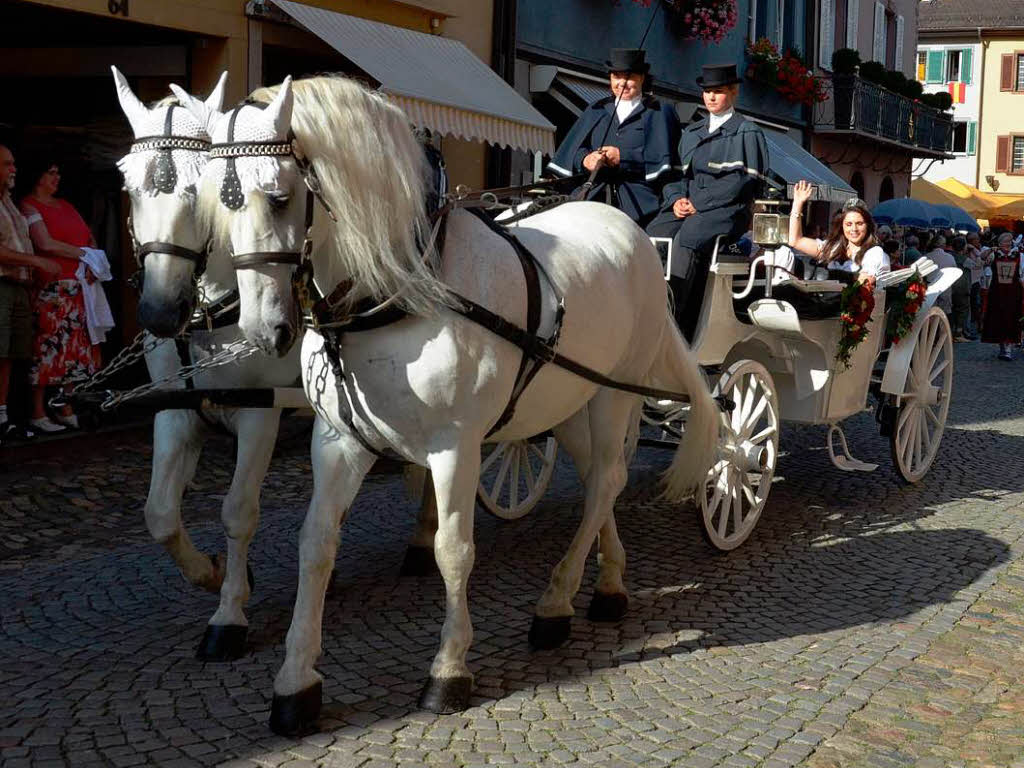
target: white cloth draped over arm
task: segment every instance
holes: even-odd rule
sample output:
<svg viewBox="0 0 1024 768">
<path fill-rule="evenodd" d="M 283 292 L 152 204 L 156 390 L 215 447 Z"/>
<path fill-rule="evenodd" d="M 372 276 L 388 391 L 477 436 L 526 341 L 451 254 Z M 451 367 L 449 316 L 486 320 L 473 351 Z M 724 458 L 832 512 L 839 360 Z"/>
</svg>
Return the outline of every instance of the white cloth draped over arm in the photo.
<svg viewBox="0 0 1024 768">
<path fill-rule="evenodd" d="M 91 344 L 98 344 L 105 341 L 107 332 L 114 328 L 114 321 L 109 303 L 100 282 L 112 280 L 109 262 L 103 250 L 85 247 L 84 255 L 76 271 L 76 277 L 81 285 L 86 313 L 86 324 L 88 328 Z M 86 279 L 87 267 L 98 278 L 90 284 Z"/>
</svg>

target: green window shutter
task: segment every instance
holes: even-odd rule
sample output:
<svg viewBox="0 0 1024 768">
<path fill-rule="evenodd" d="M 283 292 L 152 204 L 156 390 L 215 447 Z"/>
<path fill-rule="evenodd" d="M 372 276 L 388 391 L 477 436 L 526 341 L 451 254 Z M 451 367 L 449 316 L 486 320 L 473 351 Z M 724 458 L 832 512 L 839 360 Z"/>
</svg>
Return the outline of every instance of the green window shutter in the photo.
<svg viewBox="0 0 1024 768">
<path fill-rule="evenodd" d="M 944 78 L 943 65 L 944 52 L 940 50 L 928 51 L 926 71 L 926 83 L 942 83 Z"/>
<path fill-rule="evenodd" d="M 968 125 L 967 148 L 967 155 L 975 155 L 976 151 L 976 146 L 977 122 L 970 122 Z"/>
<path fill-rule="evenodd" d="M 972 48 L 966 48 L 961 51 L 961 81 L 969 85 L 972 81 Z"/>
</svg>

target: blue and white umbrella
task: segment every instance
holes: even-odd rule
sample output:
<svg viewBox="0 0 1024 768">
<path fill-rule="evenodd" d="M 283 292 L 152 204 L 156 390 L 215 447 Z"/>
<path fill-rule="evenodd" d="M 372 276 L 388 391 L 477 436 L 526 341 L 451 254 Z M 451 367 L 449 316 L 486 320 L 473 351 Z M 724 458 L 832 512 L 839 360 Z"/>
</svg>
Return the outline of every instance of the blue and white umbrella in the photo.
<svg viewBox="0 0 1024 768">
<path fill-rule="evenodd" d="M 956 206 L 949 204 L 932 204 L 933 207 L 943 212 L 951 221 L 950 227 L 956 230 L 964 230 L 970 232 L 979 232 L 980 228 L 976 221 L 964 210 Z"/>
<path fill-rule="evenodd" d="M 948 221 L 944 224 L 932 222 L 938 214 L 931 205 L 911 198 L 894 198 L 879 204 L 871 212 L 873 218 L 877 224 L 892 224 L 924 228 L 951 225 Z M 939 216 L 940 220 L 946 221 L 945 216 Z"/>
</svg>

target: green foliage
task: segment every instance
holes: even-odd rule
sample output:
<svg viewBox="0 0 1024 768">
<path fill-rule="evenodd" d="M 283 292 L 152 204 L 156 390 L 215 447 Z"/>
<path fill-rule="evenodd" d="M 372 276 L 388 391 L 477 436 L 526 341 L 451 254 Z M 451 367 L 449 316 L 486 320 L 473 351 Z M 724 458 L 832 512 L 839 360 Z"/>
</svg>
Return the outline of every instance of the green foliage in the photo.
<svg viewBox="0 0 1024 768">
<path fill-rule="evenodd" d="M 875 61 L 868 61 L 860 65 L 859 74 L 862 79 L 874 83 L 881 85 L 885 85 L 886 69 L 883 63 Z"/>
<path fill-rule="evenodd" d="M 838 75 L 851 75 L 856 73 L 858 67 L 861 63 L 860 53 L 856 49 L 846 48 L 842 48 L 833 52 L 831 62 L 833 74 Z"/>
<path fill-rule="evenodd" d="M 921 98 L 923 91 L 923 85 L 919 81 L 911 79 L 906 79 L 901 91 L 903 95 L 913 100 L 917 100 Z"/>
</svg>

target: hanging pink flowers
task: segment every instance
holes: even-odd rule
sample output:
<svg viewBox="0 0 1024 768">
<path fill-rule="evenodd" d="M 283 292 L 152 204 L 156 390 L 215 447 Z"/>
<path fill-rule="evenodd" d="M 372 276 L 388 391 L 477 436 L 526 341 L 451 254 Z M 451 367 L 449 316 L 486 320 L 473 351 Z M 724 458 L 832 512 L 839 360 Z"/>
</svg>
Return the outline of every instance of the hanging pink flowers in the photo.
<svg viewBox="0 0 1024 768">
<path fill-rule="evenodd" d="M 664 0 L 668 7 L 679 15 L 688 28 L 685 38 L 717 43 L 721 41 L 729 31 L 735 27 L 738 17 L 736 0 Z M 635 3 L 644 7 L 650 7 L 653 0 L 631 0 Z"/>
</svg>

